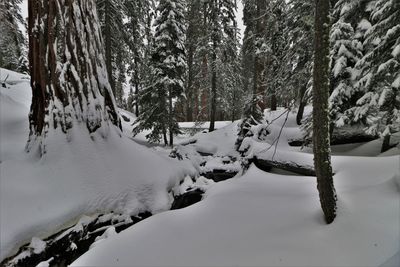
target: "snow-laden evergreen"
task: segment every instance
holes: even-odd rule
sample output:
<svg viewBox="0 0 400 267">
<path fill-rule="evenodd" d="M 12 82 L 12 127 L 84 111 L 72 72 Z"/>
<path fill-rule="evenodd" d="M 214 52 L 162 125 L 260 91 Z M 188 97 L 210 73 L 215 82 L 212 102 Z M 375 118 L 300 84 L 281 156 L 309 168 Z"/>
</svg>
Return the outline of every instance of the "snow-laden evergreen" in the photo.
<svg viewBox="0 0 400 267">
<path fill-rule="evenodd" d="M 387 149 L 391 134 L 400 130 L 400 58 L 397 50 L 400 43 L 400 2 L 395 0 L 379 0 L 374 3 L 370 4 L 372 26 L 367 28 L 365 35 L 365 41 L 364 46 L 368 49 L 366 55 L 358 62 L 356 66 L 360 73 L 357 77 L 358 80 L 356 85 L 360 93 L 360 97 L 357 102 L 357 106 L 349 110 L 353 118 L 354 121 L 363 121 L 368 127 L 367 131 L 373 134 L 378 134 L 385 139 L 385 143 L 381 150 Z"/>
<path fill-rule="evenodd" d="M 139 91 L 143 89 L 149 81 L 149 76 L 150 68 L 148 63 L 151 57 L 151 47 L 153 44 L 153 33 L 151 27 L 151 23 L 154 16 L 155 4 L 154 0 L 143 0 L 131 1 L 127 0 L 124 1 L 126 14 L 126 20 L 124 24 L 124 28 L 126 40 L 125 40 L 128 51 L 128 58 L 124 60 L 128 61 L 128 67 L 127 72 L 130 77 L 130 88 L 125 108 L 130 111 L 134 112 L 137 117 L 139 114 L 139 100 L 138 102 Z"/>
<path fill-rule="evenodd" d="M 355 65 L 363 56 L 364 51 L 363 42 L 363 38 L 365 31 L 364 27 L 359 27 L 360 22 L 366 25 L 367 21 L 365 17 L 367 15 L 360 1 L 354 1 L 342 0 L 337 2 L 334 8 L 334 21 L 330 34 L 330 41 L 331 45 L 330 54 L 331 61 L 330 96 L 329 102 L 330 106 L 331 132 L 337 127 L 338 128 L 351 123 L 346 114 L 347 110 L 355 105 L 356 99 L 356 90 L 354 84 L 355 74 Z"/>
<path fill-rule="evenodd" d="M 20 4 L 22 3 L 22 0 L 2 0 L 0 3 L 0 67 L 21 72 L 27 72 L 28 68 L 25 38 L 19 27 L 20 24 L 26 25 L 25 24 L 21 14 Z"/>
<path fill-rule="evenodd" d="M 124 2 L 124 0 L 96 0 L 97 11 L 101 26 L 101 30 L 104 41 L 106 66 L 110 84 L 117 102 L 119 106 L 122 106 L 124 94 L 123 89 L 125 81 L 125 77 L 126 71 L 125 66 L 127 63 L 127 54 L 126 43 L 123 41 L 127 38 L 124 29 L 124 20 L 126 12 Z"/>
<path fill-rule="evenodd" d="M 157 11 L 157 16 L 154 25 L 155 29 L 154 46 L 152 53 L 151 66 L 151 85 L 141 92 L 140 101 L 142 105 L 142 111 L 136 122 L 137 126 L 134 130 L 134 135 L 145 129 L 150 129 L 152 130 L 148 137 L 151 142 L 158 142 L 162 137 L 165 144 L 173 145 L 173 136 L 180 132 L 176 119 L 175 112 L 175 103 L 177 98 L 182 97 L 184 89 L 184 77 L 186 66 L 185 37 L 186 28 L 184 15 L 185 9 L 184 4 L 182 0 L 163 0 L 158 4 Z M 167 130 L 169 135 L 167 140 Z"/>
</svg>

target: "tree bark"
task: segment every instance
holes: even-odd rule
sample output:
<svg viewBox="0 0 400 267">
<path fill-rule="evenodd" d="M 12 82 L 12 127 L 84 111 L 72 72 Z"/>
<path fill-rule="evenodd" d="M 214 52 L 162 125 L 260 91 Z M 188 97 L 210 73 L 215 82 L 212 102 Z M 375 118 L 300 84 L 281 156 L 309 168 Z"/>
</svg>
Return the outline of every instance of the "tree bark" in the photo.
<svg viewBox="0 0 400 267">
<path fill-rule="evenodd" d="M 329 93 L 329 42 L 330 22 L 329 15 L 330 7 L 329 0 L 316 0 L 315 25 L 315 42 L 314 59 L 313 82 L 313 142 L 314 162 L 317 179 L 317 186 L 319 193 L 321 206 L 324 213 L 326 223 L 332 223 L 336 215 L 336 195 L 333 181 L 333 177 L 330 157 L 329 128 L 329 107 L 328 103 Z"/>
<path fill-rule="evenodd" d="M 109 0 L 103 0 L 105 1 L 104 12 L 105 19 L 104 26 L 105 52 L 106 64 L 107 72 L 109 79 L 110 84 L 113 92 L 115 95 L 115 87 L 113 74 L 112 65 L 112 46 L 111 19 L 109 9 L 110 11 L 110 5 Z"/>
<path fill-rule="evenodd" d="M 274 93 L 272 93 L 271 98 L 271 111 L 276 111 L 277 109 L 277 101 L 276 94 Z"/>
<path fill-rule="evenodd" d="M 172 98 L 172 94 L 171 89 L 169 89 L 168 94 L 168 102 L 169 100 L 168 107 L 168 112 L 169 112 L 168 116 L 168 120 L 169 136 L 169 144 L 172 148 L 173 144 L 173 108 L 173 102 L 172 104 L 173 99 Z"/>
<path fill-rule="evenodd" d="M 388 134 L 389 135 L 385 135 L 383 139 L 382 147 L 381 148 L 381 153 L 385 152 L 391 148 L 390 143 L 390 137 L 392 137 Z"/>
<path fill-rule="evenodd" d="M 211 132 L 215 130 L 216 107 L 217 97 L 217 76 L 216 63 L 217 59 L 218 37 L 218 29 L 215 27 L 218 27 L 217 20 L 218 13 L 216 3 L 214 3 L 212 9 L 212 20 L 213 25 L 212 40 L 213 47 L 212 48 L 212 52 L 211 59 L 212 57 L 211 68 L 211 102 L 210 117 L 210 121 L 209 132 Z"/>
<path fill-rule="evenodd" d="M 90 134 L 101 128 L 108 127 L 108 122 L 121 127 L 120 121 L 116 107 L 114 97 L 109 84 L 104 62 L 102 42 L 95 4 L 93 0 L 80 1 L 76 0 L 55 0 L 51 1 L 41 0 L 32 1 L 28 2 L 29 21 L 28 25 L 29 41 L 29 54 L 32 94 L 32 103 L 29 116 L 30 126 L 30 134 L 26 149 L 30 151 L 35 148 L 39 149 L 40 155 L 44 155 L 46 151 L 45 141 L 49 131 L 59 129 L 66 134 L 74 125 L 85 124 Z M 101 134 L 106 137 L 106 130 Z"/>
<path fill-rule="evenodd" d="M 210 121 L 209 132 L 211 132 L 215 130 L 215 126 L 216 108 L 217 88 L 217 82 L 216 63 L 216 44 L 214 44 L 214 48 L 212 54 L 212 64 L 211 69 L 212 67 L 211 87 L 211 104 L 210 117 Z"/>
<path fill-rule="evenodd" d="M 316 176 L 315 170 L 310 166 L 303 166 L 298 164 L 294 162 L 286 162 L 267 160 L 263 159 L 259 159 L 255 156 L 252 160 L 256 166 L 260 169 L 265 171 L 269 171 L 273 168 L 281 169 L 282 170 L 292 172 L 300 175 L 307 176 Z"/>
<path fill-rule="evenodd" d="M 307 83 L 300 88 L 299 101 L 299 106 L 298 111 L 296 117 L 296 119 L 297 125 L 301 125 L 301 124 L 303 117 L 304 111 L 307 101 L 304 100 L 305 93 L 307 88 Z"/>
<path fill-rule="evenodd" d="M 189 121 L 193 121 L 193 105 L 194 101 L 193 92 L 193 78 L 194 74 L 193 67 L 194 61 L 193 63 L 194 53 L 193 49 L 194 50 L 192 45 L 190 45 L 188 50 L 188 54 L 187 58 L 188 62 L 188 77 L 187 90 L 186 113 L 186 120 Z"/>
</svg>

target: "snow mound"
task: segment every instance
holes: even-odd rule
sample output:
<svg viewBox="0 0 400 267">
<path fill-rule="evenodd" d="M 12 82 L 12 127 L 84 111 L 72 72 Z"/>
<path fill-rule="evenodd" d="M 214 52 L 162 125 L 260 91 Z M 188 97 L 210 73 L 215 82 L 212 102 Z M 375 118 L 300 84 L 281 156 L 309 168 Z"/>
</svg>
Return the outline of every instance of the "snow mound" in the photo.
<svg viewBox="0 0 400 267">
<path fill-rule="evenodd" d="M 15 76 L 20 79 L 8 88 L 0 88 L 0 151 L 1 171 L 0 202 L 0 238 L 1 250 L 0 259 L 3 259 L 24 243 L 28 243 L 32 236 L 43 238 L 75 222 L 83 214 L 114 211 L 118 213 L 135 214 L 144 211 L 155 213 L 168 209 L 173 199 L 169 191 L 187 175 L 192 175 L 196 172 L 190 164 L 159 155 L 155 152 L 119 134 L 117 130 L 111 129 L 106 139 L 98 134 L 91 135 L 91 140 L 85 126 L 74 125 L 67 141 L 65 135 L 56 131 L 51 133 L 48 139 L 48 149 L 45 158 L 41 159 L 25 153 L 24 149 L 29 133 L 28 115 L 31 98 L 30 84 L 21 76 Z"/>
<path fill-rule="evenodd" d="M 338 172 L 335 178 L 338 196 L 338 216 L 332 225 L 325 225 L 320 207 L 315 179 L 308 177 L 267 174 L 252 166 L 243 177 L 215 184 L 206 193 L 205 200 L 182 210 L 164 212 L 139 223 L 123 232 L 106 240 L 79 258 L 72 266 L 263 266 L 381 266 L 399 252 L 400 202 L 400 192 L 394 184 L 393 174 L 398 173 L 397 163 L 399 157 L 373 158 L 340 157 L 333 161 Z"/>
</svg>

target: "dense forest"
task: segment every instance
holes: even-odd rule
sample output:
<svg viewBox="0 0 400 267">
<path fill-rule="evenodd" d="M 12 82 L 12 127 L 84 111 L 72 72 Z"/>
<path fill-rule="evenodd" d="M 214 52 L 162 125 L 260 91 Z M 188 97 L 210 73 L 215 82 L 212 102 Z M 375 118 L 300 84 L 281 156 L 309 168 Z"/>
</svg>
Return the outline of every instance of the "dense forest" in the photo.
<svg viewBox="0 0 400 267">
<path fill-rule="evenodd" d="M 312 101 L 312 89 L 314 14 L 314 1 L 280 0 L 269 1 L 243 0 L 243 11 L 244 33 L 241 37 L 237 21 L 237 0 L 205 1 L 166 1 L 159 4 L 153 0 L 126 1 L 120 0 L 97 0 L 96 5 L 104 43 L 104 58 L 110 85 L 118 106 L 135 113 L 140 123 L 133 133 L 146 129 L 154 128 L 148 139 L 156 142 L 162 139 L 167 144 L 173 144 L 173 135 L 179 131 L 176 121 L 212 121 L 208 130 L 213 131 L 215 121 L 249 118 L 260 118 L 261 110 L 268 108 L 275 111 L 278 106 L 297 110 L 297 123 L 303 125 L 308 137 L 311 121 L 303 116 L 304 106 Z M 347 127 L 368 127 L 366 134 L 385 138 L 381 151 L 389 149 L 390 135 L 399 130 L 399 50 L 399 1 L 354 0 L 331 1 L 331 18 L 329 62 L 329 112 L 331 137 L 335 137 L 334 131 Z M 19 7 L 21 0 L 3 0 L 2 5 L 2 26 L 0 66 L 17 71 L 28 72 L 27 59 L 28 42 L 18 26 L 23 22 Z"/>
</svg>

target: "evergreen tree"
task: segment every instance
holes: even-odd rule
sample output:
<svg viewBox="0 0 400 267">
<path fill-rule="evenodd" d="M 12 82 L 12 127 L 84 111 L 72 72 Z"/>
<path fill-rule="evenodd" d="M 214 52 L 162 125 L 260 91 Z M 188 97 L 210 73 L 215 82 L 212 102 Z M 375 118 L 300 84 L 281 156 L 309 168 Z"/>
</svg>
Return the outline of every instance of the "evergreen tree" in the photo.
<svg viewBox="0 0 400 267">
<path fill-rule="evenodd" d="M 185 30 L 184 16 L 185 8 L 182 0 L 161 0 L 157 8 L 157 17 L 154 24 L 155 28 L 154 47 L 152 57 L 152 85 L 144 90 L 141 100 L 143 109 L 137 120 L 137 125 L 134 130 L 134 135 L 144 129 L 152 129 L 151 133 L 147 136 L 150 141 L 159 141 L 162 135 L 166 145 L 173 146 L 173 135 L 179 133 L 179 127 L 175 116 L 174 107 L 176 99 L 182 96 L 184 88 L 184 76 L 186 67 L 185 48 Z M 169 143 L 167 137 L 167 129 L 169 134 Z"/>
<path fill-rule="evenodd" d="M 105 49 L 105 57 L 108 75 L 112 89 L 117 101 L 118 106 L 122 104 L 123 92 L 123 85 L 125 81 L 125 65 L 127 56 L 125 42 L 122 41 L 125 39 L 124 25 L 123 21 L 125 14 L 125 7 L 122 0 L 96 0 L 98 14 L 100 21 L 102 34 L 104 39 Z"/>
<path fill-rule="evenodd" d="M 384 140 L 382 147 L 382 151 L 387 150 L 390 146 L 390 137 L 392 133 L 400 130 L 400 42 L 400 3 L 396 0 L 378 0 L 370 5 L 372 25 L 365 34 L 366 36 L 365 45 L 368 49 L 368 53 L 358 62 L 357 66 L 360 71 L 359 81 L 356 86 L 362 95 L 357 102 L 357 106 L 349 110 L 350 115 L 354 121 L 363 121 L 368 127 L 368 132 L 372 134 L 378 134 L 382 136 Z"/>
<path fill-rule="evenodd" d="M 27 72 L 27 63 L 26 56 L 25 39 L 20 29 L 19 28 L 19 24 L 24 24 L 19 5 L 22 3 L 22 0 L 2 0 L 0 4 L 0 67 L 16 71 L 23 72 Z"/>
<path fill-rule="evenodd" d="M 287 39 L 285 47 L 286 52 L 284 54 L 284 69 L 282 70 L 283 82 L 285 89 L 283 91 L 286 95 L 280 97 L 287 102 L 296 101 L 296 105 L 298 108 L 296 119 L 298 126 L 302 122 L 304 110 L 308 99 L 306 91 L 311 89 L 312 80 L 313 48 L 310 44 L 314 31 L 314 0 L 293 0 L 288 3 L 288 8 L 285 30 L 285 36 Z"/>
<path fill-rule="evenodd" d="M 30 136 L 26 147 L 27 151 L 37 151 L 41 156 L 47 152 L 46 140 L 57 136 L 56 132 L 65 134 L 66 138 L 71 138 L 70 132 L 73 127 L 84 127 L 90 135 L 97 132 L 106 137 L 111 125 L 121 126 L 114 98 L 108 80 L 103 53 L 103 44 L 94 0 L 79 1 L 75 0 L 56 0 L 52 1 L 38 0 L 28 2 L 29 16 L 29 53 L 32 93 L 33 95 L 31 109 L 29 116 L 30 126 Z"/>
<path fill-rule="evenodd" d="M 244 113 L 244 120 L 251 118 L 257 121 L 262 118 L 262 111 L 265 107 L 263 102 L 264 98 L 264 89 L 262 79 L 262 74 L 265 68 L 265 63 L 259 55 L 260 40 L 264 33 L 265 28 L 261 26 L 264 18 L 263 14 L 265 14 L 265 1 L 261 0 L 243 0 L 243 20 L 245 27 L 242 50 L 242 57 L 243 81 L 244 91 L 249 93 L 246 101 Z"/>
<path fill-rule="evenodd" d="M 331 135 L 335 129 L 352 123 L 346 114 L 348 109 L 356 105 L 357 97 L 357 91 L 354 85 L 356 76 L 352 74 L 356 72 L 355 66 L 359 60 L 363 57 L 364 51 L 364 33 L 371 23 L 366 19 L 367 15 L 365 6 L 368 1 L 362 0 L 355 1 L 343 0 L 339 0 L 336 4 L 334 8 L 333 16 L 335 20 L 330 34 L 331 50 L 331 85 L 330 106 L 331 128 Z"/>
<path fill-rule="evenodd" d="M 151 30 L 151 22 L 154 17 L 155 3 L 153 0 L 138 0 L 134 1 L 126 0 L 124 2 L 126 13 L 126 20 L 124 25 L 125 35 L 124 35 L 128 50 L 128 71 L 130 78 L 130 90 L 128 98 L 128 109 L 136 114 L 136 116 L 139 116 L 139 100 L 138 102 L 139 91 L 143 89 L 149 80 L 149 75 L 150 71 L 149 64 L 151 57 L 151 47 L 153 43 L 153 34 Z"/>
<path fill-rule="evenodd" d="M 262 81 L 264 85 L 266 96 L 271 110 L 276 110 L 278 104 L 286 106 L 287 103 L 283 103 L 282 98 L 287 94 L 285 88 L 283 86 L 283 80 L 284 54 L 286 42 L 284 34 L 284 23 L 286 15 L 286 5 L 285 0 L 269 0 L 266 4 L 265 13 L 262 15 L 265 17 L 262 26 L 266 29 L 263 36 L 261 36 L 258 51 L 259 55 L 266 58 L 265 68 Z"/>
<path fill-rule="evenodd" d="M 330 21 L 329 15 L 330 11 L 330 5 L 329 0 L 316 0 L 315 3 L 316 10 L 315 15 L 315 36 L 313 80 L 313 142 L 314 162 L 317 179 L 317 186 L 319 193 L 321 206 L 325 216 L 325 219 L 328 224 L 332 223 L 336 215 L 336 195 L 333 181 L 333 177 L 330 156 L 329 129 L 329 113 L 328 109 L 329 87 L 329 43 Z"/>
<path fill-rule="evenodd" d="M 195 0 L 188 0 L 188 7 L 186 19 L 187 19 L 187 36 L 185 45 L 187 50 L 187 73 L 185 89 L 185 93 L 186 99 L 185 103 L 186 115 L 186 121 L 191 121 L 199 115 L 199 106 L 200 78 L 202 57 L 199 54 L 199 46 L 201 46 L 200 41 L 202 31 L 203 17 L 202 10 L 203 12 L 201 1 Z"/>
</svg>

